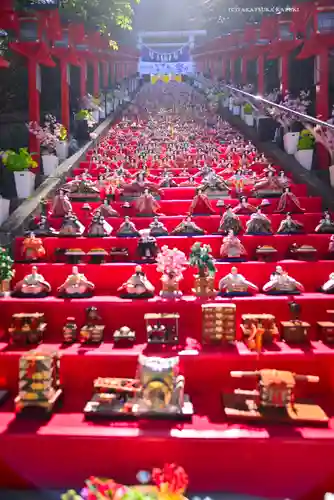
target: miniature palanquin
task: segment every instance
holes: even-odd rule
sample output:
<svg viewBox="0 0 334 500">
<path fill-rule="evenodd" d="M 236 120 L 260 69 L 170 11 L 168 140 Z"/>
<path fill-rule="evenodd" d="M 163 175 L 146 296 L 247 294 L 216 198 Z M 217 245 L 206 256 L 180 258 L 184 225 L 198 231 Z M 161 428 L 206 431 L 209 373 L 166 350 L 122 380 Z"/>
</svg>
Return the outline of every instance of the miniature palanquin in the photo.
<svg viewBox="0 0 334 500">
<path fill-rule="evenodd" d="M 178 327 L 178 322 L 181 315 L 170 313 L 154 314 L 147 313 L 144 317 L 146 324 L 147 337 L 148 343 L 165 344 L 178 344 L 179 340 Z"/>
<path fill-rule="evenodd" d="M 21 344 L 38 344 L 42 342 L 43 338 L 47 325 L 45 318 L 43 313 L 17 313 L 12 316 L 12 321 L 8 331 L 10 338 L 10 343 Z"/>
<path fill-rule="evenodd" d="M 256 382 L 256 390 L 247 390 L 239 389 L 235 390 L 233 394 L 223 394 L 226 416 L 247 419 L 265 419 L 292 422 L 294 421 L 299 422 L 323 424 L 328 422 L 328 417 L 319 405 L 310 403 L 306 404 L 296 402 L 295 391 L 296 382 L 319 383 L 319 377 L 310 375 L 299 375 L 289 371 L 284 371 L 273 369 L 263 369 L 258 371 L 235 371 L 229 372 L 232 378 L 242 379 L 253 378 Z"/>
<path fill-rule="evenodd" d="M 233 342 L 236 338 L 236 304 L 217 304 L 211 303 L 202 305 L 202 328 L 203 342 L 207 344 L 220 344 L 226 342 Z"/>
<path fill-rule="evenodd" d="M 51 413 L 56 403 L 62 395 L 62 391 L 60 381 L 60 358 L 57 352 L 48 353 L 40 351 L 31 351 L 22 355 L 19 361 L 19 391 L 18 395 L 15 399 L 15 405 L 16 413 L 20 413 L 24 410 L 30 408 L 40 409 L 47 415 Z"/>
</svg>

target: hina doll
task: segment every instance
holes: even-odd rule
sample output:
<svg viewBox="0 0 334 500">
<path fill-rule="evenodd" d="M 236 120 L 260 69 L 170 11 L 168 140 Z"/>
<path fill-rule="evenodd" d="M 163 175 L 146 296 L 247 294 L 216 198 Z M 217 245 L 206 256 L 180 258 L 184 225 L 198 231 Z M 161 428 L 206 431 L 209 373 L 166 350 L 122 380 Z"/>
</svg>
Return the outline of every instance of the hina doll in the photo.
<svg viewBox="0 0 334 500">
<path fill-rule="evenodd" d="M 94 197 L 98 197 L 100 196 L 100 192 L 99 188 L 95 186 L 93 182 L 87 179 L 80 179 L 78 183 L 75 184 L 71 190 L 71 192 L 70 196 L 75 199 L 76 198 L 80 198 L 86 195 L 90 198 Z"/>
<path fill-rule="evenodd" d="M 59 236 L 71 236 L 73 237 L 78 236 L 82 236 L 85 230 L 85 227 L 81 224 L 76 215 L 72 213 L 68 213 L 68 214 L 64 216 L 61 227 L 59 231 Z"/>
<path fill-rule="evenodd" d="M 120 214 L 110 206 L 109 201 L 108 199 L 105 199 L 101 205 L 94 211 L 94 215 L 97 211 L 98 212 L 105 218 L 112 217 L 120 217 Z"/>
<path fill-rule="evenodd" d="M 118 237 L 138 237 L 140 234 L 136 227 L 134 223 L 131 222 L 129 216 L 125 216 L 124 221 L 120 226 L 118 231 L 117 234 Z"/>
<path fill-rule="evenodd" d="M 72 206 L 67 194 L 66 193 L 63 189 L 60 189 L 58 193 L 55 197 L 52 206 L 50 215 L 54 217 L 63 217 L 69 213 L 72 212 Z"/>
<path fill-rule="evenodd" d="M 150 229 L 144 229 L 140 231 L 140 237 L 138 243 L 137 252 L 141 260 L 146 261 L 154 261 L 156 257 L 159 252 L 159 248 L 155 237 L 150 235 Z"/>
<path fill-rule="evenodd" d="M 329 254 L 332 255 L 333 255 L 334 251 L 334 234 L 332 234 L 330 238 L 328 249 Z"/>
<path fill-rule="evenodd" d="M 232 267 L 231 272 L 222 278 L 219 283 L 219 287 L 220 295 L 229 296 L 245 295 L 249 295 L 253 293 L 258 293 L 259 289 L 256 285 L 248 281 L 243 275 L 238 273 L 238 269 L 236 267 Z"/>
<path fill-rule="evenodd" d="M 172 188 L 177 187 L 177 184 L 173 179 L 169 172 L 167 172 L 163 174 L 162 179 L 159 185 L 159 188 Z"/>
<path fill-rule="evenodd" d="M 255 207 L 248 203 L 247 199 L 248 198 L 244 196 L 240 198 L 240 201 L 238 205 L 233 209 L 233 213 L 238 214 L 242 214 L 246 215 L 251 214 L 256 212 L 256 207 Z"/>
<path fill-rule="evenodd" d="M 31 270 L 31 274 L 26 275 L 24 278 L 15 285 L 14 294 L 16 297 L 29 298 L 39 298 L 47 296 L 51 291 L 51 286 L 38 271 L 37 267 L 33 266 Z"/>
<path fill-rule="evenodd" d="M 201 188 L 202 192 L 208 191 L 212 191 L 227 192 L 230 190 L 227 184 L 224 179 L 219 176 L 213 171 L 211 171 L 205 178 L 203 181 Z"/>
<path fill-rule="evenodd" d="M 324 234 L 334 234 L 334 222 L 332 221 L 330 213 L 328 211 L 324 211 L 323 217 L 318 224 L 315 229 L 315 233 Z"/>
<path fill-rule="evenodd" d="M 212 206 L 208 198 L 205 194 L 203 194 L 201 189 L 199 189 L 192 202 L 189 211 L 190 215 L 210 215 L 215 213 L 215 211 Z"/>
<path fill-rule="evenodd" d="M 305 291 L 303 285 L 293 278 L 289 276 L 287 272 L 283 270 L 282 266 L 277 266 L 275 272 L 270 276 L 270 280 L 263 287 L 263 292 L 271 294 L 297 294 Z"/>
<path fill-rule="evenodd" d="M 201 235 L 205 234 L 205 231 L 200 228 L 193 222 L 191 216 L 187 216 L 171 233 L 173 235 L 187 235 L 185 236 Z"/>
<path fill-rule="evenodd" d="M 37 223 L 34 223 L 33 233 L 37 236 L 45 236 L 43 237 L 49 236 L 53 236 L 57 234 L 57 231 L 53 228 L 50 225 L 48 221 L 47 216 L 41 214 L 40 219 Z"/>
<path fill-rule="evenodd" d="M 99 211 L 96 211 L 89 226 L 87 230 L 87 236 L 92 237 L 106 237 L 111 235 L 113 228 L 106 222 L 104 218 Z"/>
<path fill-rule="evenodd" d="M 121 292 L 121 298 L 130 298 L 134 299 L 145 298 L 152 298 L 154 295 L 155 288 L 149 281 L 146 276 L 141 266 L 136 266 L 134 274 L 117 290 Z"/>
<path fill-rule="evenodd" d="M 283 189 L 290 186 L 291 183 L 289 179 L 285 174 L 284 171 L 280 171 L 279 175 L 278 176 L 277 181 L 281 188 Z"/>
<path fill-rule="evenodd" d="M 149 224 L 150 235 L 155 237 L 164 236 L 168 236 L 168 232 L 167 228 L 163 225 L 163 223 L 159 221 L 158 217 L 154 217 L 153 222 Z"/>
<path fill-rule="evenodd" d="M 241 256 L 247 254 L 245 247 L 241 243 L 239 239 L 234 234 L 233 230 L 229 230 L 227 236 L 223 239 L 223 243 L 220 249 L 220 254 L 222 258 L 235 259 L 240 259 Z"/>
<path fill-rule="evenodd" d="M 252 214 L 250 218 L 246 223 L 246 234 L 260 235 L 265 234 L 272 234 L 272 230 L 271 223 L 270 219 L 264 214 L 262 212 L 260 208 L 257 208 L 255 213 Z"/>
<path fill-rule="evenodd" d="M 304 228 L 303 224 L 297 221 L 292 219 L 292 217 L 290 213 L 286 213 L 286 218 L 282 220 L 278 228 L 277 233 L 282 234 L 294 234 L 303 232 Z"/>
<path fill-rule="evenodd" d="M 302 212 L 306 211 L 301 206 L 298 199 L 291 191 L 289 187 L 285 187 L 284 191 L 279 200 L 277 208 L 277 212 L 281 213 L 284 212 L 289 212 L 293 213 L 298 212 Z"/>
<path fill-rule="evenodd" d="M 334 292 L 334 273 L 329 274 L 329 278 L 322 286 L 320 290 L 321 290 L 321 292 L 328 294 L 333 294 Z"/>
<path fill-rule="evenodd" d="M 274 173 L 270 171 L 265 179 L 259 181 L 254 184 L 254 189 L 255 193 L 259 194 L 261 191 L 265 191 L 266 193 L 279 194 L 282 192 L 282 188 L 280 184 L 279 179 Z"/>
<path fill-rule="evenodd" d="M 143 193 L 138 199 L 136 203 L 136 205 L 137 215 L 140 216 L 151 217 L 158 214 L 160 207 L 159 203 L 156 201 L 152 194 L 150 194 L 148 189 L 145 189 Z"/>
<path fill-rule="evenodd" d="M 88 281 L 84 274 L 80 273 L 77 266 L 73 266 L 72 270 L 72 274 L 68 276 L 63 284 L 58 288 L 58 292 L 61 297 L 70 298 L 82 298 L 91 297 L 93 293 L 95 286 L 92 282 Z"/>
<path fill-rule="evenodd" d="M 44 257 L 46 253 L 42 240 L 40 238 L 36 238 L 35 234 L 32 231 L 29 236 L 24 239 L 22 245 L 22 253 L 26 261 L 33 261 L 38 260 Z"/>
<path fill-rule="evenodd" d="M 242 230 L 243 229 L 241 221 L 239 217 L 235 214 L 230 206 L 229 206 L 223 216 L 222 216 L 218 230 L 218 233 L 227 234 L 231 229 L 234 233 L 235 234 L 239 234 Z"/>
</svg>

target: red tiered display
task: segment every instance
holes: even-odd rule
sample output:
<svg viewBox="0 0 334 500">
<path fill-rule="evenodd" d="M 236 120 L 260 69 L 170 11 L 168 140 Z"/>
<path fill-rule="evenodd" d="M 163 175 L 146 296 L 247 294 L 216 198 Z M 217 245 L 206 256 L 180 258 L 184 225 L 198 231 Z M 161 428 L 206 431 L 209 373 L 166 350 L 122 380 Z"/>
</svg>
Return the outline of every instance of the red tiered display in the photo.
<svg viewBox="0 0 334 500">
<path fill-rule="evenodd" d="M 236 389 L 235 382 L 230 377 L 230 371 L 274 369 L 313 374 L 321 379 L 316 386 L 301 383 L 296 389 L 297 396 L 319 400 L 331 416 L 331 397 L 334 387 L 334 355 L 331 347 L 317 339 L 317 321 L 328 320 L 326 311 L 333 308 L 332 297 L 318 292 L 333 270 L 334 263 L 328 259 L 329 235 L 313 233 L 321 218 L 321 199 L 307 196 L 306 187 L 291 183 L 291 189 L 306 212 L 293 217 L 304 225 L 305 234 L 279 235 L 275 233 L 284 215 L 276 214 L 278 199 L 274 197 L 263 211 L 270 217 L 274 232 L 273 236 L 238 235 L 247 252 L 248 261 L 237 264 L 239 273 L 262 290 L 278 264 L 306 288 L 304 294 L 293 296 L 267 296 L 261 292 L 253 297 L 217 298 L 215 302 L 236 304 L 236 344 L 219 347 L 202 345 L 202 306 L 206 301 L 191 295 L 194 269 L 186 269 L 179 285 L 184 297 L 176 300 L 160 299 L 161 277 L 154 264 L 143 264 L 143 270 L 155 289 L 156 296 L 152 299 L 132 300 L 118 298 L 117 290 L 135 271 L 138 238 L 116 238 L 116 233 L 125 215 L 129 215 L 138 230 L 148 228 L 152 217 L 136 217 L 121 199 L 111 204 L 122 216 L 105 219 L 113 228 L 112 236 L 105 238 L 42 238 L 46 253 L 37 270 L 52 287 L 52 295 L 42 299 L 22 299 L 7 297 L 0 300 L 0 325 L 3 338 L 0 347 L 0 383 L 13 394 L 17 393 L 18 364 L 22 351 L 8 344 L 7 332 L 13 313 L 44 313 L 48 326 L 41 349 L 60 349 L 62 353 L 61 376 L 65 399 L 63 410 L 44 425 L 16 420 L 10 403 L 0 410 L 0 487 L 64 487 L 81 483 L 93 473 L 103 477 L 117 477 L 120 482 L 129 483 L 138 470 L 144 470 L 163 462 L 179 462 L 186 468 L 193 490 L 211 491 L 220 490 L 270 497 L 304 498 L 304 492 L 332 479 L 333 467 L 329 458 L 334 446 L 333 418 L 326 429 L 252 426 L 227 423 L 220 400 L 220 392 Z M 148 313 L 179 313 L 179 345 L 158 352 L 165 357 L 179 350 L 180 363 L 195 410 L 194 420 L 181 426 L 168 423 L 119 423 L 96 425 L 84 421 L 82 411 L 91 394 L 93 380 L 99 377 L 129 378 L 135 373 L 138 356 L 148 351 L 144 316 Z M 291 346 L 281 341 L 265 347 L 260 355 L 249 350 L 243 341 L 240 326 L 243 314 L 273 314 L 277 324 L 290 319 L 289 303 L 293 300 L 302 307 L 302 320 L 311 323 L 309 345 Z M 57 261 L 58 249 L 80 249 L 86 253 L 95 248 L 104 248 L 108 253 L 117 246 L 128 249 L 128 261 L 116 262 L 106 257 L 106 264 L 79 263 L 79 269 L 95 286 L 94 297 L 71 300 L 56 298 L 57 289 L 71 272 L 72 265 Z M 157 238 L 159 247 L 177 248 L 188 255 L 195 241 L 210 244 L 213 256 L 218 259 L 223 236 L 217 234 L 221 216 L 227 206 L 239 204 L 235 193 L 222 205 L 211 199 L 216 215 L 204 215 L 192 218 L 196 225 L 205 230 L 207 235 L 198 237 L 166 236 Z M 67 317 L 74 318 L 77 324 L 84 324 L 86 307 L 97 307 L 105 328 L 104 343 L 96 347 L 86 347 L 78 344 L 62 347 L 63 327 Z M 188 214 L 195 192 L 194 188 L 163 188 L 159 202 L 163 215 L 159 219 L 170 233 Z M 203 153 L 199 152 L 199 144 L 203 144 L 207 163 L 218 173 L 224 169 L 229 139 L 222 146 L 219 139 L 205 129 L 189 146 L 192 155 L 191 174 L 200 172 Z M 88 159 L 74 175 L 81 175 L 87 167 L 94 183 L 107 164 L 112 177 L 119 165 L 113 164 L 114 153 L 106 151 L 106 144 L 117 146 L 119 137 L 130 137 L 131 127 L 122 121 L 99 146 L 104 155 L 92 162 Z M 294 243 L 315 246 L 318 260 L 311 263 L 290 260 L 289 249 Z M 135 346 L 122 349 L 113 344 L 113 332 L 125 325 L 137 333 Z M 269 245 L 277 249 L 277 262 L 261 262 L 255 260 L 257 246 Z M 165 155 L 172 137 L 180 135 L 178 145 L 185 142 L 176 124 L 159 142 Z M 231 262 L 217 262 L 216 282 L 231 271 Z M 30 272 L 30 264 L 16 263 L 15 284 Z M 72 202 L 73 210 L 84 225 L 91 218 L 84 216 L 81 202 Z M 236 134 L 225 124 L 219 123 L 217 135 L 234 138 Z M 188 155 L 179 150 L 178 173 L 189 165 Z M 253 164 L 250 152 L 248 169 L 261 175 L 266 165 Z M 15 258 L 22 259 L 22 237 L 15 241 Z M 140 161 L 134 145 L 128 145 L 126 155 Z M 160 108 L 169 96 L 156 89 Z M 162 176 L 159 158 L 156 167 L 150 171 L 150 176 Z M 250 186 L 248 203 L 258 207 L 262 199 L 252 198 Z M 58 230 L 62 219 L 49 218 L 50 226 Z M 233 164 L 235 171 L 239 166 L 240 154 L 233 152 Z M 170 84 L 172 99 L 181 92 Z M 249 216 L 241 214 L 240 218 L 244 228 Z M 147 135 L 147 121 L 138 124 Z M 91 202 L 92 212 L 102 203 Z M 160 118 L 156 123 L 156 132 L 162 129 Z M 204 179 L 200 175 L 196 179 L 199 187 Z M 151 102 L 144 90 L 141 98 Z M 148 177 L 149 182 L 160 183 L 157 179 Z M 278 471 L 285 478 L 278 482 Z M 181 86 L 187 96 L 188 86 Z M 241 140 L 237 147 L 246 147 Z M 178 184 L 182 177 L 174 177 Z"/>
</svg>

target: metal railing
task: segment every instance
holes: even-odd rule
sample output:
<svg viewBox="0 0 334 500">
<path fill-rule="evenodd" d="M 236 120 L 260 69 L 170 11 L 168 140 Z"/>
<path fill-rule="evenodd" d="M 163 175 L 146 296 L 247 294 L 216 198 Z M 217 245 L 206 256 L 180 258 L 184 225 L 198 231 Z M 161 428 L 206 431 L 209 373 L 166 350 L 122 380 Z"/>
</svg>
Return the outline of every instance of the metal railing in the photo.
<svg viewBox="0 0 334 500">
<path fill-rule="evenodd" d="M 275 103 L 266 99 L 259 95 L 254 95 L 245 91 L 236 88 L 230 85 L 225 84 L 224 88 L 228 89 L 230 92 L 239 94 L 245 98 L 245 100 L 249 100 L 262 103 L 267 106 L 274 107 L 282 111 L 294 116 L 298 119 L 296 121 L 313 123 L 313 124 L 328 128 L 334 131 L 334 125 L 323 121 L 308 115 L 292 110 L 285 106 L 280 104 Z"/>
</svg>

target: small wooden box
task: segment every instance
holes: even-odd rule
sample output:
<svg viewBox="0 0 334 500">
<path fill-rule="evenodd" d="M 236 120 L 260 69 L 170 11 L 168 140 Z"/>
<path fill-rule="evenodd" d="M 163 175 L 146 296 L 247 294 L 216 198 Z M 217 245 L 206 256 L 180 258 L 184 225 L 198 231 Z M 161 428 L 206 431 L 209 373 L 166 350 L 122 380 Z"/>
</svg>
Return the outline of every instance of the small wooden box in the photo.
<svg viewBox="0 0 334 500">
<path fill-rule="evenodd" d="M 279 337 L 279 333 L 276 324 L 276 320 L 274 315 L 268 314 L 242 314 L 242 320 L 241 329 L 244 337 L 247 341 L 252 332 L 251 328 L 254 323 L 257 328 L 260 324 L 264 330 L 264 332 L 262 340 L 263 344 L 270 344 Z"/>
<path fill-rule="evenodd" d="M 203 343 L 208 344 L 220 344 L 224 342 L 233 342 L 236 338 L 236 308 L 235 304 L 214 304 L 210 303 L 202 306 L 203 330 Z"/>
<path fill-rule="evenodd" d="M 304 343 L 309 341 L 309 334 L 310 324 L 302 321 L 281 321 L 282 333 L 282 339 L 289 343 Z"/>
<path fill-rule="evenodd" d="M 318 338 L 324 342 L 329 343 L 334 343 L 334 322 L 328 321 L 325 321 L 321 322 L 317 322 L 317 325 L 319 337 Z"/>
</svg>

